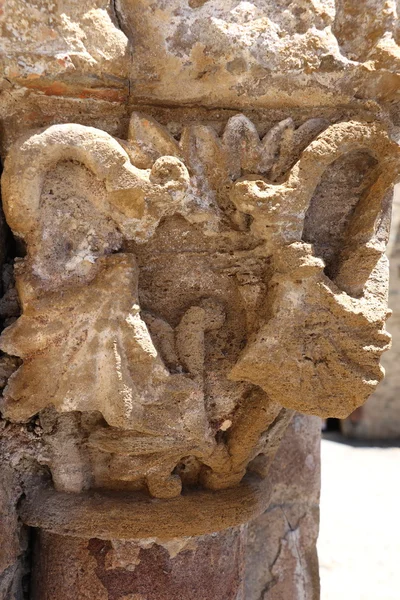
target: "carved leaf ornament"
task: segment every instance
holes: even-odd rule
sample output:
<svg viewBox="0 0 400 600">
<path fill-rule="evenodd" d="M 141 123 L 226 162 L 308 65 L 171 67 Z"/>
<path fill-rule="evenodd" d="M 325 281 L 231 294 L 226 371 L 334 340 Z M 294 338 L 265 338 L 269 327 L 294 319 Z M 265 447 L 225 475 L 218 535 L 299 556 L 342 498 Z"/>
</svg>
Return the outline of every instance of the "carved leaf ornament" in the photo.
<svg viewBox="0 0 400 600">
<path fill-rule="evenodd" d="M 25 242 L 28 255 L 14 264 L 22 315 L 1 334 L 0 349 L 24 361 L 8 382 L 1 409 L 7 418 L 24 422 L 49 405 L 61 412 L 101 413 L 103 421 L 84 434 L 92 466 L 106 455 L 113 479 L 146 486 L 154 497 L 179 495 L 182 482 L 217 489 L 238 484 L 256 455 L 268 455 L 268 446 L 281 436 L 293 410 L 319 415 L 344 417 L 367 399 L 381 378 L 380 355 L 389 346 L 390 336 L 385 332 L 387 280 L 383 218 L 387 196 L 399 173 L 400 152 L 379 123 L 352 121 L 330 125 L 315 118 L 296 128 L 291 118 L 281 122 L 260 139 L 254 124 L 241 114 L 230 119 L 221 138 L 212 127 L 197 124 L 184 127 L 179 141 L 152 119 L 135 112 L 131 118 L 128 140 L 120 142 L 101 130 L 75 124 L 55 125 L 19 140 L 8 152 L 2 182 L 5 216 L 14 234 Z M 325 262 L 302 237 L 306 214 L 316 189 L 328 167 L 342 157 L 362 149 L 376 159 L 370 185 L 351 213 L 336 263 L 327 270 Z M 177 307 L 171 320 L 157 313 L 156 299 L 140 285 L 157 257 L 172 251 L 179 234 L 163 247 L 163 232 L 173 222 L 182 234 L 182 253 L 189 262 L 193 253 L 205 264 L 205 292 L 191 292 L 193 301 Z M 229 350 L 236 317 L 246 321 L 246 334 L 237 350 Z M 213 277 L 224 272 L 227 293 L 218 295 Z M 218 413 L 218 397 L 237 398 L 228 411 Z M 193 235 L 214 252 L 190 245 Z M 231 312 L 230 296 L 241 306 L 239 313 Z"/>
</svg>

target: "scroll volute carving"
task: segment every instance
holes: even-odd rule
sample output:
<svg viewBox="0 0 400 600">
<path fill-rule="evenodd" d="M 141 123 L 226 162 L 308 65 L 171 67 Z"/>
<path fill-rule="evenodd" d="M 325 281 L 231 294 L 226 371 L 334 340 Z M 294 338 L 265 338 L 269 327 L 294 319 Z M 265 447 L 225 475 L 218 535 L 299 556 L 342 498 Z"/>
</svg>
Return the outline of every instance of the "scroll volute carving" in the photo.
<svg viewBox="0 0 400 600">
<path fill-rule="evenodd" d="M 57 489 L 75 491 L 90 487 L 147 488 L 153 496 L 166 497 L 180 494 L 181 484 L 220 489 L 238 484 L 249 467 L 263 475 L 294 409 L 323 416 L 344 416 L 365 400 L 382 377 L 378 356 L 388 346 L 386 296 L 379 290 L 386 281 L 382 220 L 385 198 L 399 171 L 399 151 L 379 124 L 354 121 L 328 126 L 322 119 L 312 119 L 296 129 L 291 118 L 279 123 L 260 140 L 255 126 L 241 114 L 230 119 L 221 138 L 209 127 L 197 124 L 184 128 L 179 142 L 151 118 L 133 114 L 127 141 L 118 141 L 102 131 L 78 125 L 57 125 L 24 138 L 9 151 L 3 176 L 4 210 L 14 234 L 25 241 L 28 255 L 15 264 L 17 286 L 23 315 L 1 334 L 1 350 L 24 359 L 21 367 L 10 377 L 3 401 L 3 412 L 12 420 L 25 421 L 40 411 L 48 446 L 48 460 Z M 369 188 L 347 221 L 343 245 L 327 276 L 324 260 L 302 239 L 305 216 L 318 183 L 334 161 L 356 150 L 367 150 L 376 161 Z M 78 458 L 73 465 L 82 475 L 72 477 L 63 459 L 62 412 L 72 415 Z M 253 458 L 264 455 L 264 466 Z"/>
</svg>

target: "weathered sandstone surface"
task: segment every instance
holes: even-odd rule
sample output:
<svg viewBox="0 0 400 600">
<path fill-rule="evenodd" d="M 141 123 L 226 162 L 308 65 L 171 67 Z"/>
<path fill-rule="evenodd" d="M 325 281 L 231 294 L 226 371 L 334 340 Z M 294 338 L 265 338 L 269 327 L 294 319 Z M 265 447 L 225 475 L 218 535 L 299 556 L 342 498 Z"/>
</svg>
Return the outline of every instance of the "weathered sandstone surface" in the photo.
<svg viewBox="0 0 400 600">
<path fill-rule="evenodd" d="M 170 600 L 183 595 L 200 600 L 317 600 L 318 592 L 315 540 L 318 532 L 319 417 L 345 417 L 366 401 L 384 375 L 379 358 L 391 343 L 386 329 L 389 264 L 384 254 L 389 235 L 392 190 L 400 172 L 399 128 L 399 34 L 396 1 L 369 0 L 365 8 L 346 0 L 252 0 L 104 0 L 55 2 L 11 0 L 0 6 L 2 204 L 5 218 L 1 231 L 2 281 L 0 355 L 1 410 L 2 522 L 5 540 L 0 558 L 2 600 L 82 597 L 115 600 Z M 217 563 L 225 578 L 214 577 Z"/>
<path fill-rule="evenodd" d="M 382 364 L 385 370 L 385 378 L 365 404 L 341 422 L 341 430 L 347 436 L 367 440 L 377 440 L 388 442 L 400 439 L 400 372 L 398 368 L 398 358 L 400 350 L 400 337 L 399 333 L 400 305 L 399 283 L 400 271 L 400 238 L 399 234 L 400 216 L 400 185 L 395 186 L 392 219 L 391 233 L 386 253 L 389 259 L 390 265 L 389 277 L 390 281 L 389 292 L 389 307 L 392 311 L 388 328 L 393 338 L 391 348 L 383 357 Z"/>
</svg>

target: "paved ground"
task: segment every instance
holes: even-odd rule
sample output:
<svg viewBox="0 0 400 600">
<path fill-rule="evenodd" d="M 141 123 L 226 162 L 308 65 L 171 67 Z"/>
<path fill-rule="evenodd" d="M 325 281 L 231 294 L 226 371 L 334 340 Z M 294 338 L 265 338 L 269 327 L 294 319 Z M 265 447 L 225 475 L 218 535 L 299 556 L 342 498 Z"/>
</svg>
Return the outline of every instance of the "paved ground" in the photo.
<svg viewBox="0 0 400 600">
<path fill-rule="evenodd" d="M 400 600 L 400 448 L 360 447 L 324 439 L 322 443 L 322 478 L 321 523 L 319 546 L 320 567 L 322 591 L 321 600 Z"/>
</svg>

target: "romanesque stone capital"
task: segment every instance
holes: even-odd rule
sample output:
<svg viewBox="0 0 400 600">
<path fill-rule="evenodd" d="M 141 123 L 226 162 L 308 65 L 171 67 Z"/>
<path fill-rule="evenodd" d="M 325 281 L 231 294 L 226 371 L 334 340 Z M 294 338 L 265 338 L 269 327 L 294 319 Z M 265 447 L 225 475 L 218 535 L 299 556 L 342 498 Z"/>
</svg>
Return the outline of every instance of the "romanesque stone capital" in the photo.
<svg viewBox="0 0 400 600">
<path fill-rule="evenodd" d="M 368 397 L 383 375 L 378 360 L 391 339 L 385 331 L 387 270 L 384 252 L 387 235 L 388 194 L 400 170 L 400 151 L 379 122 L 353 120 L 330 124 L 316 117 L 296 127 L 289 117 L 260 136 L 255 125 L 244 114 L 230 117 L 222 134 L 198 122 L 184 127 L 176 137 L 151 118 L 136 112 L 131 117 L 127 141 L 117 140 L 101 130 L 74 124 L 57 125 L 26 135 L 9 150 L 2 181 L 5 216 L 14 233 L 26 246 L 26 255 L 14 264 L 22 314 L 0 337 L 1 350 L 23 361 L 9 380 L 1 408 L 10 421 L 25 422 L 38 414 L 44 435 L 41 462 L 49 466 L 53 482 L 27 498 L 22 513 L 27 523 L 58 533 L 107 539 L 162 538 L 208 533 L 243 523 L 262 511 L 269 497 L 267 474 L 269 465 L 294 410 L 321 416 L 345 416 Z M 332 165 L 360 152 L 367 155 L 371 166 L 354 205 L 315 206 L 315 194 Z M 320 210 L 338 220 L 336 239 L 324 247 L 318 243 L 316 216 Z M 150 503 L 147 495 L 168 500 L 161 504 Z"/>
</svg>

